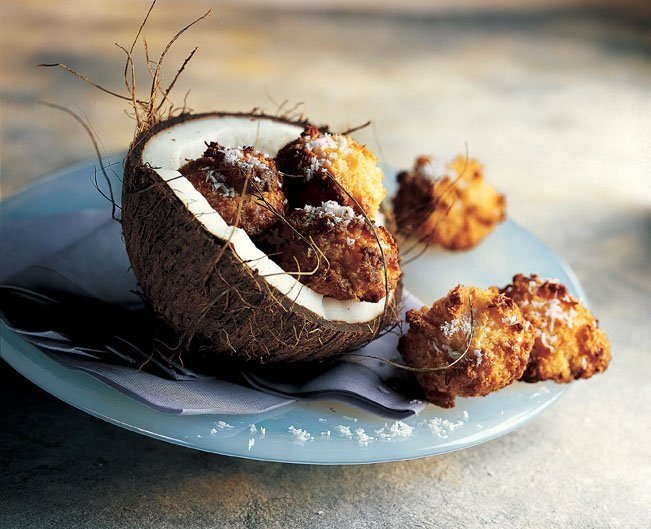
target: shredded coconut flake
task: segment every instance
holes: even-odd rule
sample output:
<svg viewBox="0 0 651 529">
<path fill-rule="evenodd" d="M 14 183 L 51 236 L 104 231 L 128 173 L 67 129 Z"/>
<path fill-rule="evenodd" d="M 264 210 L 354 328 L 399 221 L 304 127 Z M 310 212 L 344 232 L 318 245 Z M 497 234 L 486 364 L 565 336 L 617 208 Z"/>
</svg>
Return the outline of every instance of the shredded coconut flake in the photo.
<svg viewBox="0 0 651 529">
<path fill-rule="evenodd" d="M 293 425 L 288 428 L 289 433 L 292 435 L 293 441 L 299 444 L 305 444 L 305 443 L 313 440 L 315 438 L 305 430 L 299 428 L 295 428 Z"/>
<path fill-rule="evenodd" d="M 397 421 L 389 426 L 386 422 L 384 427 L 377 430 L 375 432 L 379 439 L 386 441 L 392 441 L 398 439 L 406 439 L 412 437 L 414 428 L 402 421 Z"/>
<path fill-rule="evenodd" d="M 254 153 L 245 153 L 242 147 L 225 147 L 218 150 L 224 154 L 224 161 L 230 165 L 233 165 L 248 171 L 254 168 L 267 169 L 269 168 L 268 164 L 260 160 L 256 155 L 261 153 L 254 151 Z M 266 158 L 269 158 L 265 155 L 262 155 Z"/>
<path fill-rule="evenodd" d="M 528 292 L 532 295 L 536 295 L 538 290 L 539 285 L 540 287 L 540 282 L 535 280 L 530 280 L 527 285 Z"/>
<path fill-rule="evenodd" d="M 366 434 L 365 430 L 362 428 L 356 428 L 355 431 L 356 438 L 359 445 L 364 447 L 368 446 L 369 443 L 375 440 L 375 438 L 370 436 Z"/>
<path fill-rule="evenodd" d="M 554 343 L 558 340 L 558 336 L 548 335 L 548 334 L 541 331 L 539 335 L 542 345 L 551 351 L 555 351 Z"/>
<path fill-rule="evenodd" d="M 316 206 L 306 205 L 303 209 L 308 215 L 308 220 L 326 219 L 329 225 L 333 226 L 337 224 L 342 224 L 346 227 L 352 221 L 356 219 L 363 220 L 362 215 L 355 215 L 354 210 L 348 206 L 341 206 L 338 202 L 330 200 L 331 201 L 322 202 L 321 206 Z"/>
<path fill-rule="evenodd" d="M 518 318 L 516 314 L 513 314 L 509 316 L 502 319 L 503 323 L 508 326 L 512 326 L 518 323 Z"/>
<path fill-rule="evenodd" d="M 221 420 L 216 423 L 216 427 L 221 430 L 225 430 L 232 429 L 235 427 Z M 216 434 L 217 430 L 213 428 L 214 429 Z M 210 433 L 213 433 L 212 429 Z"/>
<path fill-rule="evenodd" d="M 318 156 L 333 159 L 339 154 L 348 154 L 350 151 L 350 143 L 347 137 L 339 134 L 324 133 L 316 138 L 305 138 L 305 143 L 304 143 L 306 150 Z"/>
<path fill-rule="evenodd" d="M 444 322 L 440 327 L 440 329 L 444 335 L 449 338 L 451 337 L 460 331 L 467 335 L 471 333 L 471 325 L 470 318 L 464 315 L 459 318 L 455 318 L 450 322 Z"/>
<path fill-rule="evenodd" d="M 419 164 L 416 168 L 416 172 L 420 175 L 427 178 L 433 182 L 435 182 L 447 176 L 454 180 L 456 177 L 456 171 L 447 167 L 446 165 L 435 159 L 429 159 L 427 162 Z"/>
<path fill-rule="evenodd" d="M 576 312 L 574 308 L 565 311 L 561 302 L 571 302 L 572 298 L 566 295 L 561 298 L 554 298 L 550 300 L 525 300 L 523 304 L 529 305 L 535 309 L 540 311 L 544 310 L 543 316 L 549 328 L 552 333 L 557 323 L 565 324 L 569 329 L 573 328 Z M 527 286 L 528 290 L 531 295 L 537 295 L 539 287 L 542 284 L 540 280 L 530 280 Z M 547 282 L 558 284 L 558 280 L 548 278 Z"/>
<path fill-rule="evenodd" d="M 347 155 L 350 151 L 350 144 L 347 137 L 337 134 L 332 134 L 326 133 L 316 138 L 310 138 L 303 136 L 306 151 L 311 154 L 310 159 L 310 163 L 307 167 L 303 168 L 303 173 L 305 174 L 305 178 L 308 182 L 313 178 L 315 174 L 320 172 L 341 155 Z"/>
<path fill-rule="evenodd" d="M 250 438 L 248 441 L 248 450 L 250 451 L 255 444 L 255 440 L 254 438 Z"/>
<path fill-rule="evenodd" d="M 371 443 L 377 439 L 367 434 L 364 428 L 358 427 L 351 431 L 351 427 L 343 425 L 339 425 L 334 428 L 339 435 L 339 436 L 346 439 L 355 439 L 360 446 L 365 447 Z M 330 429 L 325 432 L 322 432 L 321 435 L 330 438 Z"/>
<path fill-rule="evenodd" d="M 573 328 L 573 320 L 577 312 L 572 308 L 566 312 L 562 309 L 561 301 L 557 299 L 552 299 L 549 304 L 545 312 L 545 317 L 549 324 L 550 331 L 553 332 L 555 323 L 558 322 L 565 323 L 569 328 Z"/>
<path fill-rule="evenodd" d="M 473 352 L 474 355 L 476 359 L 476 365 L 478 366 L 482 364 L 483 359 L 483 355 L 481 350 L 477 349 L 476 348 Z"/>
<path fill-rule="evenodd" d="M 209 182 L 215 191 L 229 198 L 234 197 L 235 193 L 234 189 L 226 184 L 224 176 L 220 173 L 213 170 L 211 170 L 206 173 L 206 182 Z"/>
<path fill-rule="evenodd" d="M 425 425 L 429 428 L 432 434 L 439 438 L 448 438 L 449 433 L 460 427 L 464 425 L 464 421 L 458 420 L 460 421 L 453 422 L 447 419 L 437 417 L 432 419 L 425 421 Z"/>
<path fill-rule="evenodd" d="M 321 172 L 325 165 L 325 160 L 320 159 L 316 156 L 312 156 L 310 159 L 310 164 L 303 169 L 305 177 L 308 182 L 313 178 L 315 174 Z"/>
<path fill-rule="evenodd" d="M 342 437 L 348 438 L 352 438 L 352 434 L 351 430 L 349 426 L 341 425 L 339 425 L 335 427 L 335 431 Z"/>
</svg>

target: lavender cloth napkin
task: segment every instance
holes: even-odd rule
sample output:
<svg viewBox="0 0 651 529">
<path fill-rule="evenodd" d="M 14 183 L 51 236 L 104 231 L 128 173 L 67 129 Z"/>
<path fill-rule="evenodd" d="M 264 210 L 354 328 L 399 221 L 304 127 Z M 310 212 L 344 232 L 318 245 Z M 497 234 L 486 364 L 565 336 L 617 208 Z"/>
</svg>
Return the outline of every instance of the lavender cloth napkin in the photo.
<svg viewBox="0 0 651 529">
<path fill-rule="evenodd" d="M 286 379 L 281 376 L 247 371 L 230 380 L 224 380 L 191 371 L 181 366 L 153 360 L 139 332 L 147 333 L 145 311 L 126 253 L 119 224 L 113 221 L 105 210 L 87 210 L 4 223 L 1 227 L 2 251 L 0 258 L 0 318 L 5 326 L 66 367 L 85 372 L 123 393 L 160 411 L 178 414 L 257 414 L 287 405 L 299 399 L 341 401 L 389 418 L 404 418 L 419 412 L 424 404 L 401 391 L 408 373 L 359 355 L 367 355 L 397 360 L 397 333 L 387 333 L 358 352 L 318 372 L 292 376 Z M 420 305 L 417 299 L 407 294 L 403 300 L 403 310 Z"/>
</svg>

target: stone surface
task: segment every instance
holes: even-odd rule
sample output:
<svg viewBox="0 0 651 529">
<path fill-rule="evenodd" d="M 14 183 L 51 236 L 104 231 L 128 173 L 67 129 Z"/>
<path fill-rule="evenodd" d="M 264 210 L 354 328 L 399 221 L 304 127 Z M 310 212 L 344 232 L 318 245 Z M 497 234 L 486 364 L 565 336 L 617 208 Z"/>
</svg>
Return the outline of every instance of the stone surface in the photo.
<svg viewBox="0 0 651 529">
<path fill-rule="evenodd" d="M 348 527 L 371 528 L 418 527 L 648 527 L 651 523 L 651 411 L 651 325 L 651 45 L 648 18 L 607 12 L 524 11 L 484 15 L 348 13 L 319 8 L 308 13 L 228 8 L 181 39 L 168 64 L 176 64 L 195 44 L 201 48 L 179 85 L 179 95 L 191 87 L 190 102 L 195 110 L 265 108 L 274 112 L 274 101 L 305 102 L 303 110 L 314 119 L 341 129 L 373 119 L 376 124 L 358 135 L 394 166 L 405 166 L 422 151 L 445 156 L 465 150 L 485 161 L 489 178 L 508 195 L 510 214 L 564 255 L 577 273 L 613 343 L 614 362 L 606 375 L 575 385 L 566 397 L 541 417 L 508 436 L 479 447 L 433 459 L 358 467 L 290 466 L 232 459 L 186 450 L 110 426 L 48 396 L 2 364 L 0 398 L 0 527 L 157 527 Z M 93 155 L 83 131 L 69 117 L 34 103 L 44 99 L 84 110 L 107 151 L 124 150 L 131 137 L 132 122 L 124 116 L 122 102 L 85 87 L 62 72 L 38 70 L 32 66 L 40 62 L 63 61 L 118 91 L 123 60 L 113 42 L 129 43 L 141 15 L 130 2 L 44 4 L 32 1 L 4 3 L 1 9 L 2 191 L 5 196 L 50 170 Z M 156 11 L 146 35 L 153 49 L 160 49 L 168 35 L 205 8 L 205 3 L 167 3 Z"/>
</svg>

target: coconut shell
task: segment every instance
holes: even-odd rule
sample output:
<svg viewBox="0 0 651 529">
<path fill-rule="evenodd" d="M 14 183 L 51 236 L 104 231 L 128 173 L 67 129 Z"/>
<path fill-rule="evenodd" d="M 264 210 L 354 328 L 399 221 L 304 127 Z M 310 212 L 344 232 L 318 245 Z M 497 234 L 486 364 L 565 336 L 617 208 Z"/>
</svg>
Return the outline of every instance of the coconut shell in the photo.
<svg viewBox="0 0 651 529">
<path fill-rule="evenodd" d="M 333 357 L 360 346 L 375 337 L 377 332 L 394 322 L 400 292 L 395 293 L 383 314 L 368 322 L 358 324 L 328 320 L 293 302 L 242 262 L 227 243 L 207 231 L 152 168 L 142 163 L 143 150 L 149 139 L 164 129 L 186 121 L 206 117 L 246 117 L 291 123 L 281 118 L 257 115 L 212 113 L 180 116 L 159 123 L 148 131 L 135 138 L 126 158 L 122 199 L 122 225 L 126 247 L 133 269 L 145 296 L 153 310 L 178 338 L 178 344 L 167 344 L 187 358 L 206 356 L 259 364 L 321 360 Z"/>
</svg>

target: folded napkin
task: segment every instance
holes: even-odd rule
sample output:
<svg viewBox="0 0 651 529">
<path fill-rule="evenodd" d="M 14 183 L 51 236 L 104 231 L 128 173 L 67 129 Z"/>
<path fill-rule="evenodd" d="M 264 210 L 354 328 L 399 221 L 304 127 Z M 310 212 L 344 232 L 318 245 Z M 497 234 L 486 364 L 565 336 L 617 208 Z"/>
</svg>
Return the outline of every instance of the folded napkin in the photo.
<svg viewBox="0 0 651 529">
<path fill-rule="evenodd" d="M 418 413 L 425 405 L 402 388 L 411 387 L 408 373 L 364 356 L 373 356 L 400 361 L 397 351 L 398 331 L 389 332 L 350 356 L 315 371 L 275 373 L 248 371 L 230 374 L 224 379 L 195 371 L 156 354 L 151 349 L 153 322 L 140 297 L 136 279 L 131 271 L 119 224 L 104 210 L 84 210 L 75 212 L 7 222 L 1 226 L 2 252 L 0 263 L 0 319 L 4 325 L 52 358 L 69 368 L 85 372 L 127 395 L 163 412 L 179 414 L 257 414 L 287 405 L 298 400 L 319 400 L 342 401 L 386 417 L 399 419 Z M 406 294 L 403 300 L 403 310 L 422 305 L 414 296 Z"/>
</svg>

